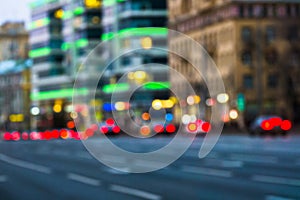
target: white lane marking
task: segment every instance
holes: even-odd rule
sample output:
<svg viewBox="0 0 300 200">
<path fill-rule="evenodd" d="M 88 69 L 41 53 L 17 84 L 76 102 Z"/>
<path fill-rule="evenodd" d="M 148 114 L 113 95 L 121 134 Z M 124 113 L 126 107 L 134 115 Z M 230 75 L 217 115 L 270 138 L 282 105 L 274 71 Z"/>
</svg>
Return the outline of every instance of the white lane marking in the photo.
<svg viewBox="0 0 300 200">
<path fill-rule="evenodd" d="M 7 180 L 7 176 L 3 175 L 1 175 L 0 178 L 0 182 L 6 182 Z"/>
<path fill-rule="evenodd" d="M 278 158 L 277 158 L 273 156 L 266 156 L 252 155 L 236 154 L 232 154 L 230 157 L 230 159 L 234 160 L 238 160 L 247 162 L 264 163 L 271 163 L 273 164 L 278 163 Z"/>
<path fill-rule="evenodd" d="M 212 176 L 225 177 L 227 178 L 232 177 L 232 172 L 225 170 L 214 169 L 208 168 L 199 167 L 191 166 L 184 166 L 180 169 L 184 172 L 199 174 Z"/>
<path fill-rule="evenodd" d="M 160 162 L 154 161 L 140 160 L 136 160 L 134 163 L 135 166 L 143 167 L 148 168 L 156 168 L 160 166 L 164 166 L 165 164 Z"/>
<path fill-rule="evenodd" d="M 68 179 L 82 183 L 89 185 L 96 186 L 100 186 L 101 184 L 101 182 L 99 180 L 84 176 L 72 173 L 68 173 L 67 176 Z"/>
<path fill-rule="evenodd" d="M 279 196 L 271 195 L 267 195 L 265 199 L 266 200 L 295 200 L 290 198 Z"/>
<path fill-rule="evenodd" d="M 24 168 L 39 172 L 47 174 L 49 174 L 51 173 L 51 169 L 45 166 L 40 165 L 31 163 L 26 161 L 21 160 L 10 157 L 3 154 L 0 154 L 0 160 L 4 162 L 9 163 L 9 164 Z"/>
<path fill-rule="evenodd" d="M 242 161 L 238 161 L 224 160 L 211 159 L 207 158 L 208 159 L 204 159 L 204 164 L 207 166 L 217 166 L 227 168 L 238 168 L 242 167 L 244 163 Z"/>
<path fill-rule="evenodd" d="M 237 168 L 242 167 L 244 163 L 241 161 L 231 161 L 223 160 L 221 163 L 221 167 L 230 168 Z"/>
<path fill-rule="evenodd" d="M 259 175 L 254 175 L 253 177 L 252 175 L 252 180 L 254 181 L 268 183 L 276 184 L 280 184 L 294 186 L 300 187 L 300 179 L 295 179 L 280 177 L 269 176 Z"/>
<path fill-rule="evenodd" d="M 111 185 L 110 188 L 111 191 L 113 191 L 117 192 L 134 196 L 146 199 L 153 200 L 160 200 L 161 198 L 161 196 L 155 194 L 140 190 L 131 188 L 118 185 Z"/>
</svg>

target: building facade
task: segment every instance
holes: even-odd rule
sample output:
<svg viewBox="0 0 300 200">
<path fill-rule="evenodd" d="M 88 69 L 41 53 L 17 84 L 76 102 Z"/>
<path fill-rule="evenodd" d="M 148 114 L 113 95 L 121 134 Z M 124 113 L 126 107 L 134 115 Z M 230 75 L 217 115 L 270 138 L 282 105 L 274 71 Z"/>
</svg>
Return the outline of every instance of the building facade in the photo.
<svg viewBox="0 0 300 200">
<path fill-rule="evenodd" d="M 240 111 L 241 120 L 247 122 L 253 119 L 256 115 L 263 114 L 278 114 L 291 119 L 298 120 L 297 112 L 299 111 L 300 97 L 299 83 L 300 63 L 299 59 L 300 29 L 299 17 L 300 15 L 300 1 L 234 1 L 216 0 L 212 1 L 198 0 L 168 0 L 169 12 L 169 27 L 177 31 L 182 32 L 201 44 L 206 50 L 218 67 L 226 87 L 226 92 L 229 96 L 229 101 L 226 103 L 229 109 L 236 109 Z M 170 65 L 187 77 L 190 82 L 196 87 L 206 88 L 200 76 L 195 75 L 191 76 L 193 69 L 190 64 L 181 60 L 176 56 L 170 55 Z M 183 48 L 189 48 L 183 37 L 178 37 L 169 39 L 170 49 Z M 197 56 L 188 51 L 192 60 L 201 64 Z M 210 98 L 208 94 L 204 93 L 200 95 L 202 100 Z M 174 87 L 181 87 L 171 78 L 171 85 Z M 224 120 L 228 122 L 229 116 L 224 116 Z"/>
<path fill-rule="evenodd" d="M 101 6 L 102 4 L 100 0 L 52 0 L 50 1 L 36 1 L 31 4 L 32 21 L 30 27 L 30 41 L 31 49 L 29 53 L 34 63 L 32 70 L 32 87 L 31 98 L 33 102 L 32 106 L 34 110 L 32 124 L 33 129 L 71 128 L 67 126 L 68 122 L 72 120 L 70 114 L 72 110 L 72 105 L 73 87 L 77 71 L 86 56 L 95 45 L 100 42 L 101 36 Z M 89 89 L 85 88 L 80 88 L 80 95 L 87 95 Z"/>
<path fill-rule="evenodd" d="M 0 129 L 5 131 L 18 130 L 28 130 L 30 121 L 29 114 L 30 98 L 29 100 L 30 84 L 30 69 L 31 63 L 28 59 L 28 33 L 25 29 L 24 22 L 7 22 L 0 26 L 0 101 L 1 105 L 0 112 Z"/>
<path fill-rule="evenodd" d="M 103 30 L 102 41 L 108 41 L 109 58 L 118 58 L 112 64 L 110 59 L 107 64 L 108 68 L 102 85 L 102 89 L 104 97 L 104 108 L 107 112 L 105 118 L 109 117 L 110 107 L 114 107 L 116 102 L 111 102 L 111 98 L 112 88 L 117 87 L 116 91 L 120 101 L 127 101 L 121 97 L 126 96 L 126 92 L 131 92 L 132 87 L 140 87 L 132 95 L 132 99 L 131 108 L 135 110 L 139 118 L 144 112 L 148 112 L 154 99 L 164 99 L 169 98 L 169 81 L 168 70 L 166 66 L 167 62 L 167 52 L 156 49 L 159 48 L 167 49 L 167 38 L 168 32 L 166 28 L 167 24 L 167 5 L 165 0 L 154 0 L 150 1 L 144 0 L 128 0 L 124 1 L 118 0 L 103 0 Z M 106 106 L 111 103 L 114 105 Z"/>
</svg>

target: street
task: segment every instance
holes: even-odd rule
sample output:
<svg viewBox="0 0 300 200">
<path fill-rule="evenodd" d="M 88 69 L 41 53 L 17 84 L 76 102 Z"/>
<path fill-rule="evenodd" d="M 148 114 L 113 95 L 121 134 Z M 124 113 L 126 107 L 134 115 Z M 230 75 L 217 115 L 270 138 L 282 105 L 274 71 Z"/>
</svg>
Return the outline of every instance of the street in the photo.
<svg viewBox="0 0 300 200">
<path fill-rule="evenodd" d="M 269 200 L 300 199 L 300 137 L 296 135 L 285 138 L 281 137 L 270 138 L 266 137 L 250 137 L 241 134 L 239 135 L 222 135 L 212 152 L 205 159 L 198 159 L 198 153 L 203 137 L 198 137 L 186 153 L 178 160 L 166 168 L 158 171 L 142 174 L 133 174 L 117 171 L 102 164 L 90 155 L 80 141 L 70 140 L 38 141 L 0 142 L 0 199 L 79 199 L 193 199 L 264 199 Z M 118 145 L 139 151 L 150 150 L 155 147 L 167 144 L 171 137 L 156 137 L 145 140 L 134 140 L 129 137 L 122 136 L 109 138 Z M 95 138 L 89 142 L 97 143 L 101 139 Z M 115 156 L 110 158 L 119 160 Z"/>
</svg>

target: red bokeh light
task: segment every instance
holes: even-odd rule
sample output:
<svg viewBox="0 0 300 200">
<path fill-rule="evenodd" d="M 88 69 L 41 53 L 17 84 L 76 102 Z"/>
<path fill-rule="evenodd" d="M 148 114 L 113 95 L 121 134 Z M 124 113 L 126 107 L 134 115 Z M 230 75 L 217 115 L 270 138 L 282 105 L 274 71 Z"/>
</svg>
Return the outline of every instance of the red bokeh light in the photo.
<svg viewBox="0 0 300 200">
<path fill-rule="evenodd" d="M 287 131 L 291 129 L 292 128 L 292 124 L 289 120 L 286 120 L 282 121 L 281 125 L 281 129 L 285 131 Z"/>
<path fill-rule="evenodd" d="M 27 132 L 23 132 L 21 136 L 23 140 L 28 140 L 29 138 L 29 134 Z"/>
<path fill-rule="evenodd" d="M 167 125 L 166 130 L 168 133 L 174 133 L 176 131 L 176 127 L 172 124 L 168 124 L 170 125 Z"/>
<path fill-rule="evenodd" d="M 114 120 L 111 118 L 110 118 L 106 120 L 106 124 L 110 126 L 114 125 Z"/>
<path fill-rule="evenodd" d="M 5 132 L 3 136 L 3 139 L 7 141 L 11 140 L 11 134 L 9 132 Z"/>
<path fill-rule="evenodd" d="M 112 130 L 114 133 L 119 133 L 120 131 L 120 127 L 118 126 L 114 126 Z"/>
<path fill-rule="evenodd" d="M 104 134 L 105 134 L 109 131 L 108 127 L 104 126 L 101 126 L 100 131 Z"/>
<path fill-rule="evenodd" d="M 264 120 L 261 124 L 261 128 L 264 130 L 269 131 L 267 130 L 272 130 L 273 128 L 273 127 L 272 123 L 268 120 Z"/>
<path fill-rule="evenodd" d="M 154 127 L 154 131 L 157 133 L 161 133 L 165 130 L 164 129 L 163 125 L 159 125 L 161 124 L 157 125 Z"/>
<path fill-rule="evenodd" d="M 15 141 L 19 141 L 21 137 L 19 132 L 15 131 L 16 132 L 12 132 L 11 137 L 11 139 Z"/>
<path fill-rule="evenodd" d="M 63 129 L 60 131 L 60 137 L 63 139 L 67 139 L 69 135 L 67 130 Z"/>
<path fill-rule="evenodd" d="M 202 124 L 202 128 L 203 132 L 207 133 L 208 132 L 211 130 L 211 124 L 209 122 L 205 122 Z"/>
</svg>

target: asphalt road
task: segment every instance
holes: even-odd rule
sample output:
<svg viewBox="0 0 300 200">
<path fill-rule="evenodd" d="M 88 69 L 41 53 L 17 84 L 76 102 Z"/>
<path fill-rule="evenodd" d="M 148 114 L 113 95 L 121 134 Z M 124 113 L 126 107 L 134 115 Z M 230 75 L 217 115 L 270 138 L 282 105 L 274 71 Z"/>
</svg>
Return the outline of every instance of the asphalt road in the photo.
<svg viewBox="0 0 300 200">
<path fill-rule="evenodd" d="M 117 171 L 102 164 L 89 154 L 81 142 L 72 140 L 13 142 L 0 142 L 0 199 L 6 200 L 13 199 L 70 199 L 74 200 L 91 199 L 114 199 L 118 200 L 129 199 L 246 199 L 284 200 L 289 199 L 300 199 L 300 136 L 269 138 L 251 138 L 247 136 L 235 136 L 223 135 L 211 153 L 205 159 L 199 159 L 198 154 L 203 138 L 197 138 L 189 149 L 182 157 L 166 168 L 153 172 L 141 174 L 135 174 Z M 163 146 L 171 139 L 167 137 L 160 137 L 144 140 L 134 140 L 128 137 L 114 137 L 110 139 L 118 145 L 136 152 L 147 151 Z M 106 158 L 122 164 L 123 159 L 109 153 Z M 101 139 L 96 138 L 89 141 L 95 145 L 101 145 Z M 152 163 L 140 163 L 141 167 L 146 167 Z"/>
</svg>

